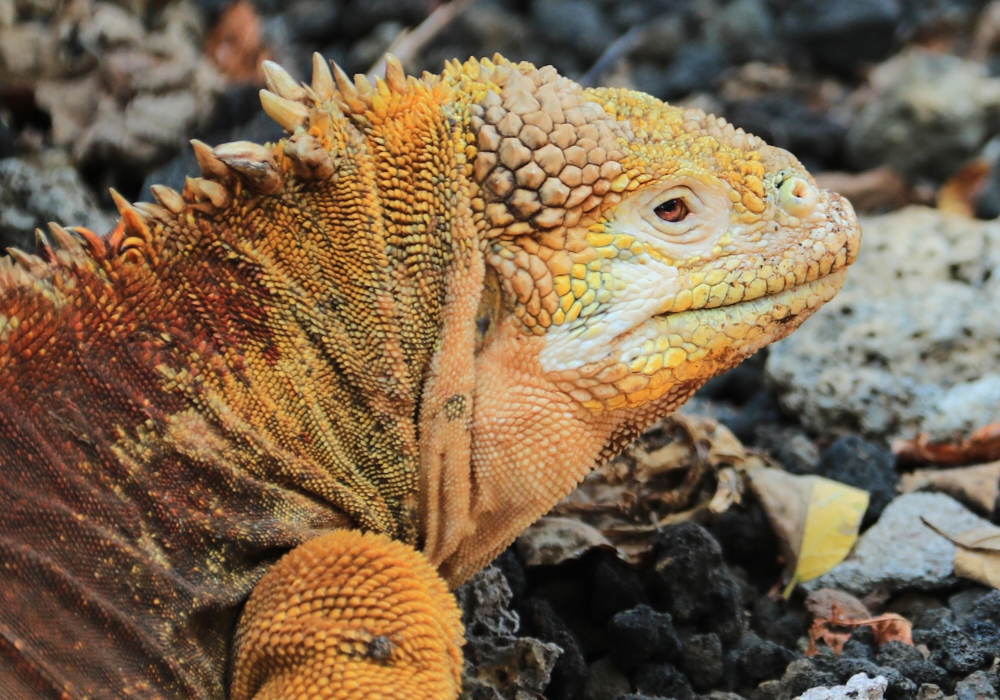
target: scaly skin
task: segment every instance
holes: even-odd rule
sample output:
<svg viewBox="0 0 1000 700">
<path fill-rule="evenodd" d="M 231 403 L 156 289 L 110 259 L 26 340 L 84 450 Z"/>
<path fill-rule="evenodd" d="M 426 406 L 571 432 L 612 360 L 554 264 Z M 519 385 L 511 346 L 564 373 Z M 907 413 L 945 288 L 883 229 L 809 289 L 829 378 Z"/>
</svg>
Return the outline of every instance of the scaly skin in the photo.
<svg viewBox="0 0 1000 700">
<path fill-rule="evenodd" d="M 317 62 L 308 88 L 270 64 L 263 106 L 291 135 L 276 145 L 194 145 L 204 173 L 182 192 L 155 187 L 159 205 L 118 203 L 123 219 L 109 239 L 53 225 L 37 253 L 0 262 L 0 697 L 93 698 L 450 698 L 459 691 L 461 624 L 446 588 L 466 580 L 599 464 L 657 418 L 676 409 L 705 381 L 790 331 L 835 294 L 858 250 L 861 233 L 847 200 L 818 188 L 794 157 L 716 119 L 625 90 L 585 90 L 554 72 L 496 59 L 449 66 L 442 75 L 406 79 L 395 60 L 375 87 Z"/>
</svg>

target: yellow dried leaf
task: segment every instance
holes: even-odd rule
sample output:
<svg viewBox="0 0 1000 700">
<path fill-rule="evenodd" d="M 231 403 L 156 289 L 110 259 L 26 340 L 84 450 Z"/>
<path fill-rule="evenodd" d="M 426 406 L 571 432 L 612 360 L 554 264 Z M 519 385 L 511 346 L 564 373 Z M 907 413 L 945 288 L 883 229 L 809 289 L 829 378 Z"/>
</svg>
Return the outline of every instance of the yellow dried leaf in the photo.
<svg viewBox="0 0 1000 700">
<path fill-rule="evenodd" d="M 789 595 L 796 584 L 814 579 L 830 570 L 845 558 L 855 543 L 862 518 L 868 506 L 869 494 L 865 491 L 817 476 L 795 476 L 777 469 L 750 469 L 751 484 L 779 538 L 786 558 L 794 568 L 786 594 Z"/>
<path fill-rule="evenodd" d="M 817 477 L 805 477 L 817 479 L 811 491 L 801 547 L 793 580 L 803 582 L 814 579 L 830 570 L 845 558 L 856 541 L 860 524 L 869 502 L 868 492 L 838 482 Z"/>
</svg>

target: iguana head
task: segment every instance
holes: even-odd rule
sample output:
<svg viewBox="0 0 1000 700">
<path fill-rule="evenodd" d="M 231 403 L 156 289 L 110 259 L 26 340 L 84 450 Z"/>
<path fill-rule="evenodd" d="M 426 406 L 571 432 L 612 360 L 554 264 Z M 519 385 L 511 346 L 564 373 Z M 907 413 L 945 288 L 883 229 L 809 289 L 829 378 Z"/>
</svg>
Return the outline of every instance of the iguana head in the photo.
<svg viewBox="0 0 1000 700">
<path fill-rule="evenodd" d="M 557 500 L 596 463 L 614 454 L 650 422 L 676 409 L 704 382 L 786 334 L 837 293 L 860 246 L 860 227 L 847 199 L 820 189 L 794 156 L 699 110 L 673 107 L 642 93 L 620 89 L 585 89 L 552 70 L 497 59 L 451 65 L 443 76 L 469 97 L 469 140 L 473 150 L 474 220 L 495 294 L 488 283 L 478 325 L 482 334 L 476 369 L 477 394 L 473 432 L 474 471 L 506 475 L 484 489 L 481 497 L 487 530 L 518 520 L 514 504 Z"/>
</svg>

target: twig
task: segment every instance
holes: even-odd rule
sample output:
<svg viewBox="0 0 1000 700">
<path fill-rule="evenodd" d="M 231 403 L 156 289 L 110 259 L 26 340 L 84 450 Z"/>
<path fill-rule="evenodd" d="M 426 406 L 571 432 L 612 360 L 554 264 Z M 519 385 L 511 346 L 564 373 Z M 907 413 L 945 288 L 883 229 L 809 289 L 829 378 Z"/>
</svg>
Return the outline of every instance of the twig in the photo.
<svg viewBox="0 0 1000 700">
<path fill-rule="evenodd" d="M 644 41 L 647 29 L 639 26 L 634 26 L 609 45 L 598 59 L 592 66 L 578 81 L 581 86 L 588 87 L 595 85 L 601 76 L 605 72 L 620 59 L 626 57 Z"/>
<path fill-rule="evenodd" d="M 385 54 L 392 54 L 404 65 L 413 60 L 428 43 L 432 40 L 475 0 L 453 0 L 439 6 L 413 30 L 404 29 L 392 42 L 384 54 L 369 69 L 365 75 L 372 81 L 376 76 L 385 77 Z"/>
</svg>

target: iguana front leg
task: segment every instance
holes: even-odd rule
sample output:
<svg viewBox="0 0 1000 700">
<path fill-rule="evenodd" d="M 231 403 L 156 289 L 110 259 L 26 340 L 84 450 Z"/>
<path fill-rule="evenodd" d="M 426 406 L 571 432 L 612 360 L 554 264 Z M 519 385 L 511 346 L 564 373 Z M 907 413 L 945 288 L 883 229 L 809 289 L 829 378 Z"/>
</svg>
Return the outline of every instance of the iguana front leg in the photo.
<svg viewBox="0 0 1000 700">
<path fill-rule="evenodd" d="M 382 535 L 345 530 L 321 536 L 291 551 L 264 575 L 243 611 L 235 643 L 231 700 L 357 700 L 372 698 L 411 700 L 449 700 L 457 697 L 461 687 L 463 629 L 455 600 L 428 560 L 413 548 Z"/>
</svg>

